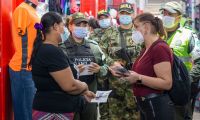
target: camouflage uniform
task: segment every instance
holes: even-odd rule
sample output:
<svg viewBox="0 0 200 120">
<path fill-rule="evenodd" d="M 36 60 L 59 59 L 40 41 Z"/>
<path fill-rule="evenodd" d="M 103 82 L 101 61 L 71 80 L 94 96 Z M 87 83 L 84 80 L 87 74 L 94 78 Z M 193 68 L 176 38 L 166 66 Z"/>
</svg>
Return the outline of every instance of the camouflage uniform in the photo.
<svg viewBox="0 0 200 120">
<path fill-rule="evenodd" d="M 83 46 L 85 45 L 84 43 L 88 43 L 90 46 L 92 53 L 94 54 L 95 60 L 96 63 L 101 66 L 100 69 L 99 73 L 97 73 L 95 78 L 92 82 L 88 84 L 88 87 L 90 91 L 96 92 L 97 88 L 97 80 L 103 78 L 107 75 L 108 68 L 106 64 L 105 63 L 105 57 L 103 53 L 96 42 L 94 41 L 88 40 L 86 40 L 84 41 Z M 87 105 L 86 103 L 84 110 L 80 113 L 76 113 L 75 116 L 74 120 L 93 120 L 97 118 L 97 113 L 96 108 L 97 110 L 97 105 L 94 103 L 88 103 Z M 60 46 L 63 50 L 66 55 L 70 55 L 68 53 L 69 51 L 67 49 L 65 44 L 69 44 L 67 42 L 71 41 L 72 42 L 75 44 L 76 44 L 72 39 L 72 37 L 69 37 L 68 41 L 67 41 L 64 43 L 60 44 Z M 81 46 L 79 45 L 78 45 L 76 46 Z"/>
<path fill-rule="evenodd" d="M 135 120 L 138 118 L 138 114 L 136 111 L 136 107 L 135 102 L 133 98 L 133 94 L 131 85 L 127 83 L 123 83 L 119 78 L 113 77 L 111 74 L 109 77 L 109 89 L 113 90 L 113 91 L 110 96 L 108 102 L 108 104 L 104 104 L 100 106 L 100 108 L 101 120 Z M 121 32 L 124 38 L 126 44 L 126 48 L 130 51 L 132 60 L 134 61 L 140 50 L 140 46 L 137 46 L 133 43 L 132 38 L 132 29 L 128 30 L 124 30 L 120 28 L 119 29 L 115 27 L 110 27 L 104 30 L 100 29 L 94 31 L 97 31 L 89 36 L 94 40 L 96 40 L 103 51 L 105 53 L 106 59 L 107 64 L 110 65 L 115 61 L 120 61 L 124 62 L 125 61 L 115 55 L 116 51 L 122 48 L 121 45 L 121 41 L 120 32 Z"/>
<path fill-rule="evenodd" d="M 94 92 L 95 93 L 97 89 L 97 82 L 99 78 L 105 78 L 108 72 L 108 67 L 105 63 L 105 56 L 104 54 L 96 42 L 94 41 L 89 40 L 85 38 L 82 41 L 82 43 L 79 43 L 75 42 L 75 41 L 71 35 L 70 35 L 68 39 L 63 43 L 60 44 L 60 46 L 64 52 L 68 57 L 71 64 L 76 64 L 74 65 L 82 64 L 87 65 L 91 64 L 91 62 L 97 63 L 100 67 L 100 68 L 99 72 L 95 74 L 81 75 L 81 72 L 78 79 L 82 81 L 87 83 L 89 90 Z M 97 118 L 97 104 L 93 103 L 86 103 L 82 111 L 78 113 L 79 112 L 75 113 L 75 115 L 74 120 L 96 120 Z M 73 22 L 74 21 L 75 23 L 77 19 L 79 23 L 83 21 L 86 22 L 85 17 L 82 13 L 76 13 L 72 15 Z"/>
</svg>

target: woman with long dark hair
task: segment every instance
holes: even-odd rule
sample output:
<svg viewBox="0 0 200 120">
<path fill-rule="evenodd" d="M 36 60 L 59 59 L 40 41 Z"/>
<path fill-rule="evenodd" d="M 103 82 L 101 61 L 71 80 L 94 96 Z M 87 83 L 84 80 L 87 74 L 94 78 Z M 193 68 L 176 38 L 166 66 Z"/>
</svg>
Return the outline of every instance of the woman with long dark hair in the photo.
<svg viewBox="0 0 200 120">
<path fill-rule="evenodd" d="M 83 95 L 89 102 L 91 98 L 95 97 L 94 93 L 89 91 L 86 83 L 80 81 L 75 79 L 74 76 L 76 76 L 76 70 L 69 64 L 67 56 L 63 52 L 58 46 L 61 41 L 61 36 L 64 32 L 64 25 L 62 19 L 60 15 L 54 12 L 50 12 L 45 14 L 42 18 L 40 23 L 35 24 L 35 28 L 37 29 L 37 36 L 34 45 L 32 56 L 30 63 L 32 67 L 32 71 L 33 79 L 35 83 L 37 90 L 33 103 L 33 120 L 44 119 L 68 120 L 73 120 L 73 112 L 79 111 L 84 103 L 84 99 L 80 96 Z"/>
</svg>

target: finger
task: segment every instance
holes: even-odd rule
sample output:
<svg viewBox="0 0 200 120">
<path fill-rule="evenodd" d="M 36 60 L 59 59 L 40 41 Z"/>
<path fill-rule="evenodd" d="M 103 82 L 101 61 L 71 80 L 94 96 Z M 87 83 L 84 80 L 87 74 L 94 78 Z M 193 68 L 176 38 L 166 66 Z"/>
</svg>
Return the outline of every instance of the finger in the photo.
<svg viewBox="0 0 200 120">
<path fill-rule="evenodd" d="M 94 69 L 98 67 L 93 66 L 89 66 L 88 69 Z"/>
</svg>

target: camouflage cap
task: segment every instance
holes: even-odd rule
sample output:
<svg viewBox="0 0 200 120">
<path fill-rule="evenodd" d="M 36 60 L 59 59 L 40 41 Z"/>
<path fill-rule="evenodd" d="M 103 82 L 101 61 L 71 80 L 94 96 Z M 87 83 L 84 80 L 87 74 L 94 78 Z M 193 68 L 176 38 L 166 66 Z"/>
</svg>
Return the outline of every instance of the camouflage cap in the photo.
<svg viewBox="0 0 200 120">
<path fill-rule="evenodd" d="M 101 15 L 110 16 L 109 12 L 106 10 L 100 10 L 97 14 L 98 19 Z"/>
<path fill-rule="evenodd" d="M 183 9 L 180 3 L 179 3 L 175 1 L 170 1 L 172 2 L 168 2 L 163 5 L 160 10 L 166 10 L 170 12 L 171 13 L 175 13 L 180 12 L 182 14 L 183 13 Z"/>
<path fill-rule="evenodd" d="M 78 12 L 73 14 L 72 15 L 72 19 L 73 23 L 77 24 L 81 22 L 87 22 L 88 24 L 88 20 L 84 14 L 80 12 Z"/>
<path fill-rule="evenodd" d="M 121 3 L 119 7 L 119 13 L 123 11 L 130 13 L 133 13 L 134 11 L 133 6 L 129 3 L 124 2 L 126 3 Z"/>
</svg>

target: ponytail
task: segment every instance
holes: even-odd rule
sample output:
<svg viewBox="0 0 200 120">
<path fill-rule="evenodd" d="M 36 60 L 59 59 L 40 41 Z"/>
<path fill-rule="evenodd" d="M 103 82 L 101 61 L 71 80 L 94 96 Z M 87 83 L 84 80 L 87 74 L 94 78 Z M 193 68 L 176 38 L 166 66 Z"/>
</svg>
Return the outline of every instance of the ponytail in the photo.
<svg viewBox="0 0 200 120">
<path fill-rule="evenodd" d="M 161 19 L 157 17 L 155 17 L 156 25 L 155 24 L 156 31 L 159 35 L 160 37 L 167 38 L 167 33 L 165 29 L 164 28 L 163 23 Z"/>
<path fill-rule="evenodd" d="M 160 37 L 167 38 L 167 34 L 164 28 L 163 23 L 161 19 L 157 17 L 154 17 L 154 15 L 150 13 L 144 13 L 139 15 L 134 19 L 139 21 L 142 22 L 150 22 L 152 25 L 152 30 L 151 30 L 153 34 L 159 34 Z"/>
<path fill-rule="evenodd" d="M 42 44 L 43 42 L 43 38 L 42 31 L 38 29 L 37 30 L 37 35 L 33 45 L 33 48 L 31 57 L 30 61 L 28 65 L 28 67 L 31 67 L 32 64 L 36 55 L 39 48 Z"/>
</svg>

